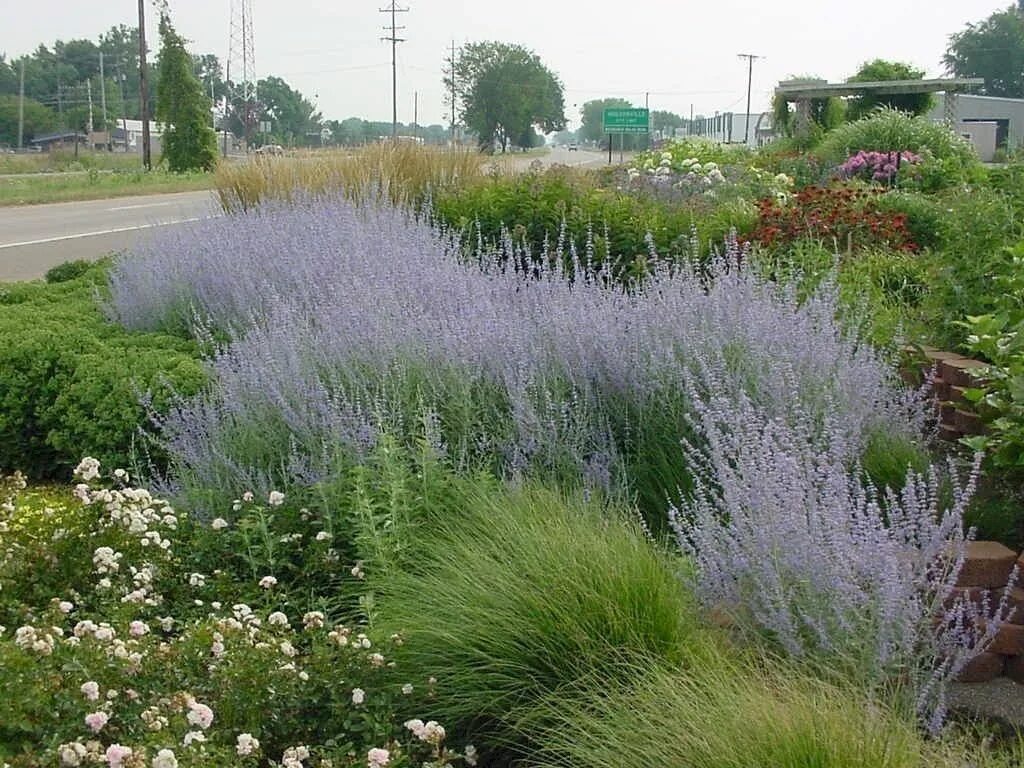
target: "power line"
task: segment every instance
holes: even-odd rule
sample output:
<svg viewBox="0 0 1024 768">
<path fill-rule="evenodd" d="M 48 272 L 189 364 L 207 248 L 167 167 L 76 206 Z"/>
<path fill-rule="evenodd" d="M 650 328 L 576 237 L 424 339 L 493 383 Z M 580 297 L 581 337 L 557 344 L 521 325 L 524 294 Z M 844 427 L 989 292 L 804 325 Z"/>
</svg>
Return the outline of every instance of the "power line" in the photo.
<svg viewBox="0 0 1024 768">
<path fill-rule="evenodd" d="M 387 8 L 380 9 L 380 13 L 389 13 L 391 17 L 390 25 L 384 27 L 385 31 L 390 31 L 390 36 L 384 36 L 381 41 L 391 41 L 392 51 L 392 100 L 393 104 L 392 139 L 397 141 L 397 43 L 406 41 L 405 39 L 397 37 L 397 32 L 405 27 L 396 26 L 396 14 L 408 12 L 408 8 L 398 8 L 395 0 L 391 0 L 391 5 Z"/>
</svg>

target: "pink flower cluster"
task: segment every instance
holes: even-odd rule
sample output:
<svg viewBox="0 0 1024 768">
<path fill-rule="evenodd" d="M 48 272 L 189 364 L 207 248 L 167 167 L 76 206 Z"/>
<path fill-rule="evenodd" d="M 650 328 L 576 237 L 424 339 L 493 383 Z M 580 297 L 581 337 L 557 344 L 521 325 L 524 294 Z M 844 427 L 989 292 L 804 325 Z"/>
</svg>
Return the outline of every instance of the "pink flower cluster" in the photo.
<svg viewBox="0 0 1024 768">
<path fill-rule="evenodd" d="M 839 175 L 844 178 L 862 177 L 877 181 L 886 182 L 892 181 L 896 174 L 899 166 L 906 165 L 918 165 L 923 158 L 909 151 L 891 152 L 866 151 L 861 150 L 847 159 L 838 169 Z"/>
</svg>

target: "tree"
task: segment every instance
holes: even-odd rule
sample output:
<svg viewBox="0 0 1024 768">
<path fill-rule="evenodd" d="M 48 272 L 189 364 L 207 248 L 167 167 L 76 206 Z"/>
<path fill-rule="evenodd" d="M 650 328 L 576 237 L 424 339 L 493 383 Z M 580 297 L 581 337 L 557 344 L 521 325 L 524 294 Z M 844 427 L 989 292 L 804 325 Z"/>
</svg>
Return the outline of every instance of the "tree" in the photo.
<svg viewBox="0 0 1024 768">
<path fill-rule="evenodd" d="M 161 48 L 158 70 L 156 119 L 165 124 L 163 136 L 163 155 L 171 171 L 178 172 L 197 169 L 210 170 L 217 161 L 216 135 L 211 125 L 210 103 L 192 70 L 192 59 L 185 46 L 185 41 L 174 29 L 168 14 L 164 12 L 160 15 L 159 29 Z"/>
<path fill-rule="evenodd" d="M 99 38 L 99 48 L 103 51 L 105 58 L 105 74 L 113 79 L 117 85 L 119 97 L 123 98 L 123 116 L 136 119 L 140 117 L 139 100 L 139 64 L 138 59 L 139 49 L 137 28 L 121 25 L 112 27 Z M 154 89 L 150 88 L 150 98 L 152 99 Z"/>
<path fill-rule="evenodd" d="M 198 55 L 193 55 L 193 73 L 203 86 L 204 93 L 210 95 L 212 90 L 212 98 L 215 103 L 219 103 L 229 96 L 228 84 L 223 80 L 223 69 L 218 57 L 213 53 Z"/>
<path fill-rule="evenodd" d="M 656 132 L 660 132 L 662 136 L 674 136 L 684 123 L 684 119 L 677 114 L 662 110 L 653 110 L 650 114 L 650 126 L 652 131 Z"/>
<path fill-rule="evenodd" d="M 944 62 L 947 72 L 960 77 L 981 77 L 986 81 L 981 91 L 986 95 L 1011 98 L 1024 98 L 1024 0 L 1016 5 L 995 13 L 982 22 L 969 24 L 965 30 L 951 36 Z"/>
<path fill-rule="evenodd" d="M 490 150 L 499 145 L 503 151 L 522 142 L 533 141 L 530 129 L 537 128 L 543 133 L 550 133 L 561 129 L 565 126 L 563 86 L 558 77 L 543 64 L 535 53 L 519 45 L 488 41 L 468 44 L 461 51 L 453 71 L 455 79 L 462 123 L 477 134 L 480 147 Z M 452 72 L 444 77 L 445 88 L 451 90 Z"/>
<path fill-rule="evenodd" d="M 934 104 L 934 97 L 928 93 L 881 95 L 866 93 L 860 96 L 850 98 L 847 103 L 847 115 L 852 121 L 866 116 L 880 107 L 888 107 L 911 114 L 920 115 L 929 111 Z M 862 65 L 856 74 L 847 79 L 847 83 L 905 80 L 918 80 L 924 77 L 924 71 L 915 68 L 908 64 L 877 59 Z"/>
<path fill-rule="evenodd" d="M 29 142 L 34 136 L 53 131 L 57 126 L 57 117 L 54 111 L 32 99 L 26 99 L 24 103 L 24 142 Z M 5 144 L 16 146 L 18 137 L 18 126 L 19 100 L 17 96 L 9 95 L 0 95 L 0 145 Z"/>
<path fill-rule="evenodd" d="M 259 81 L 257 85 L 262 119 L 272 121 L 272 133 L 283 145 L 310 144 L 308 134 L 314 133 L 319 136 L 321 116 L 312 103 L 280 77 L 272 76 Z M 319 143 L 318 137 L 314 143 Z"/>
<path fill-rule="evenodd" d="M 54 55 L 58 61 L 74 69 L 76 74 L 74 78 L 76 82 L 85 80 L 98 74 L 99 62 L 99 47 L 90 40 L 82 39 L 77 39 L 64 42 L 57 40 L 54 45 Z"/>
<path fill-rule="evenodd" d="M 0 94 L 17 94 L 19 89 L 19 74 L 12 63 L 8 64 L 4 55 L 0 53 Z"/>
<path fill-rule="evenodd" d="M 593 100 L 584 103 L 581 109 L 582 123 L 578 134 L 583 141 L 600 142 L 607 140 L 603 125 L 603 114 L 605 109 L 633 108 L 632 104 L 626 99 L 613 97 Z M 645 147 L 647 143 L 647 136 L 640 134 L 623 134 L 616 136 L 613 140 L 613 146 L 617 149 L 620 145 L 625 150 L 629 151 Z"/>
</svg>

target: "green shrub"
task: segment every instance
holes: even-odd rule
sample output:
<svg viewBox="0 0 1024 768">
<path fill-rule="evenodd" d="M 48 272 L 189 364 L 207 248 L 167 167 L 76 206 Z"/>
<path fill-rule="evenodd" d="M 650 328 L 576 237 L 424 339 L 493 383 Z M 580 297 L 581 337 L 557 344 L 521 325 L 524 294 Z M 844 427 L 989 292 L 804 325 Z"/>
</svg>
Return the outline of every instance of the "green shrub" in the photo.
<svg viewBox="0 0 1024 768">
<path fill-rule="evenodd" d="M 567 251 L 571 242 L 581 255 L 586 254 L 588 233 L 594 233 L 595 262 L 604 263 L 611 258 L 616 274 L 632 269 L 649 254 L 648 233 L 660 255 L 677 257 L 689 253 L 690 236 L 695 228 L 704 253 L 733 227 L 742 229 L 750 226 L 751 210 L 739 204 L 717 211 L 716 201 L 699 196 L 693 203 L 665 202 L 646 195 L 639 196 L 599 187 L 597 176 L 565 168 L 552 168 L 545 172 L 493 177 L 438 193 L 433 200 L 433 212 L 442 222 L 463 234 L 466 245 L 475 246 L 479 236 L 486 242 L 497 241 L 506 229 L 518 244 L 527 244 L 536 258 L 543 252 L 545 241 L 553 248 L 557 244 L 564 221 Z"/>
<path fill-rule="evenodd" d="M 1003 292 L 994 286 L 1003 277 L 1012 277 L 1016 267 L 1007 255 L 1006 247 L 1015 244 L 1022 235 L 1021 225 L 1008 198 L 1001 192 L 980 188 L 969 191 L 948 194 L 937 198 L 947 217 L 945 240 L 941 251 L 928 257 L 930 289 L 923 304 L 924 320 L 931 329 L 929 337 L 936 345 L 953 349 L 963 344 L 965 335 L 961 322 L 965 317 L 985 314 L 993 311 Z"/>
<path fill-rule="evenodd" d="M 430 718 L 429 685 L 412 669 L 395 668 L 389 663 L 401 638 L 382 636 L 357 612 L 341 618 L 287 603 L 271 569 L 229 580 L 210 568 L 239 555 L 232 528 L 199 524 L 138 488 L 125 489 L 119 481 L 75 489 L 81 500 L 23 491 L 21 478 L 0 478 L 0 622 L 10 629 L 0 633 L 0 687 L 18 693 L 0 698 L 0 764 L 17 768 L 106 763 L 102 751 L 115 742 L 134 751 L 129 766 L 174 765 L 187 768 L 297 764 L 282 758 L 300 745 L 310 753 L 309 765 L 367 766 L 369 749 L 388 749 L 392 766 L 436 768 L 452 764 L 458 755 L 440 752 L 444 740 L 419 741 L 398 715 L 399 710 Z M 354 574 L 334 589 L 353 605 L 366 587 Z M 239 735 L 248 733 L 260 742 L 248 759 L 238 754 Z M 191 559 L 198 545 L 215 557 L 200 571 Z M 310 557 L 328 554 L 330 543 L 305 541 Z M 110 719 L 90 731 L 86 717 L 98 711 Z M 174 751 L 172 758 L 154 759 L 160 750 Z M 269 535 L 277 542 L 283 529 L 273 528 Z M 251 512 L 274 505 L 251 504 Z"/>
<path fill-rule="evenodd" d="M 1015 158 L 1012 162 L 1003 167 L 989 169 L 988 180 L 991 188 L 1004 194 L 1010 201 L 1019 218 L 1024 212 L 1024 161 Z"/>
<path fill-rule="evenodd" d="M 1010 755 L 1004 759 L 992 749 L 928 742 L 917 733 L 912 723 L 879 704 L 866 702 L 856 690 L 828 685 L 791 669 L 780 669 L 768 664 L 760 669 L 739 664 L 709 666 L 682 671 L 656 665 L 640 671 L 635 681 L 593 680 L 585 696 L 549 700 L 550 725 L 541 730 L 542 756 L 531 764 L 543 768 L 649 768 L 918 768 L 1013 765 Z"/>
<path fill-rule="evenodd" d="M 921 167 L 920 185 L 928 191 L 983 180 L 984 171 L 971 144 L 944 125 L 934 123 L 924 117 L 915 117 L 892 109 L 883 109 L 865 118 L 843 125 L 828 133 L 815 153 L 827 163 L 837 166 L 859 150 L 889 152 L 908 150 L 927 158 Z"/>
<path fill-rule="evenodd" d="M 880 431 L 870 436 L 861 459 L 861 466 L 868 480 L 877 488 L 900 489 L 905 485 L 907 474 L 910 469 L 919 474 L 925 474 L 930 464 L 930 456 L 921 445 L 912 443 L 902 436 Z"/>
<path fill-rule="evenodd" d="M 377 585 L 377 601 L 386 630 L 402 633 L 407 642 L 398 655 L 398 664 L 437 677 L 435 716 L 465 733 L 511 752 L 529 749 L 530 739 L 517 732 L 516 725 L 535 716 L 534 707 L 545 697 L 593 675 L 629 678 L 632 665 L 647 658 L 699 665 L 708 654 L 709 637 L 701 631 L 692 597 L 683 590 L 673 559 L 657 551 L 639 532 L 613 517 L 602 518 L 591 505 L 561 499 L 553 493 L 529 490 L 480 500 L 464 515 L 439 521 L 417 541 L 426 557 L 404 568 L 392 569 Z"/>
<path fill-rule="evenodd" d="M 901 214 L 905 217 L 906 227 L 915 243 L 921 248 L 938 249 L 944 245 L 951 233 L 951 225 L 946 208 L 935 197 L 912 191 L 894 190 L 874 198 L 875 209 L 893 215 Z"/>
<path fill-rule="evenodd" d="M 928 268 L 919 255 L 877 248 L 854 254 L 838 254 L 820 241 L 801 239 L 782 249 L 755 249 L 751 257 L 755 267 L 774 280 L 795 284 L 801 296 L 806 296 L 826 279 L 834 279 L 840 292 L 841 307 L 846 325 L 859 331 L 876 346 L 889 346 L 921 331 L 921 306 L 929 294 Z"/>
<path fill-rule="evenodd" d="M 98 266 L 73 279 L 52 284 L 33 283 L 13 284 L 0 289 L 0 388 L 0 469 L 19 469 L 37 478 L 65 476 L 83 455 L 90 454 L 109 464 L 127 467 L 139 428 L 146 423 L 146 412 L 139 397 L 151 391 L 153 409 L 160 411 L 167 408 L 175 391 L 185 396 L 197 392 L 205 377 L 195 343 L 160 334 L 132 334 L 104 320 L 96 295 L 105 288 L 105 267 Z"/>
<path fill-rule="evenodd" d="M 45 281 L 48 283 L 57 283 L 64 282 L 75 279 L 82 276 L 93 266 L 93 262 L 82 259 L 64 262 L 54 267 L 47 271 L 45 275 Z"/>
</svg>

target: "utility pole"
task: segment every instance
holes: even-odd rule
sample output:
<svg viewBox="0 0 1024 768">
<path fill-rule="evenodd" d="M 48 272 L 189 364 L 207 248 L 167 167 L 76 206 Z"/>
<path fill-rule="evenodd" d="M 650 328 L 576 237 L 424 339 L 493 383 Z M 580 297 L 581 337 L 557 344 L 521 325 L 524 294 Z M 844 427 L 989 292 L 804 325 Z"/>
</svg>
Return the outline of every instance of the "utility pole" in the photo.
<svg viewBox="0 0 1024 768">
<path fill-rule="evenodd" d="M 761 56 L 750 54 L 738 54 L 739 58 L 746 58 L 748 62 L 748 83 L 746 109 L 745 122 L 744 144 L 747 145 L 749 140 L 750 112 L 751 106 L 752 76 L 753 64 L 756 59 L 762 58 Z"/>
<path fill-rule="evenodd" d="M 690 109 L 690 115 L 688 129 L 688 135 L 692 135 L 694 127 L 693 125 L 694 121 L 694 106 L 691 102 Z"/>
<path fill-rule="evenodd" d="M 413 126 L 414 138 L 418 140 L 418 91 L 414 91 L 414 113 Z"/>
<path fill-rule="evenodd" d="M 103 130 L 108 131 L 107 120 L 106 85 L 104 70 L 104 54 L 102 50 L 99 53 L 99 72 L 101 88 L 101 106 L 103 125 Z M 108 137 L 108 146 L 109 144 L 109 135 Z"/>
<path fill-rule="evenodd" d="M 116 71 L 116 75 L 119 86 L 121 102 L 121 116 L 122 134 L 125 154 L 129 151 L 128 142 L 127 121 L 127 106 L 125 88 L 126 75 L 122 70 L 123 59 L 119 58 L 115 61 Z"/>
<path fill-rule="evenodd" d="M 396 0 L 392 0 L 388 8 L 379 9 L 381 13 L 389 13 L 391 17 L 390 25 L 384 27 L 385 31 L 390 31 L 390 36 L 385 36 L 380 40 L 391 42 L 392 52 L 392 97 L 393 107 L 392 140 L 397 142 L 397 43 L 406 41 L 397 37 L 397 32 L 406 28 L 401 26 L 396 26 L 396 14 L 408 12 L 409 8 L 398 8 Z"/>
<path fill-rule="evenodd" d="M 91 78 L 86 80 L 87 88 L 88 112 L 87 133 L 90 134 L 94 132 L 93 111 L 93 105 L 91 83 Z"/>
<path fill-rule="evenodd" d="M 646 135 L 646 148 L 650 149 L 651 143 L 650 125 L 649 102 L 649 92 L 645 92 L 645 108 L 648 112 L 648 132 Z"/>
<path fill-rule="evenodd" d="M 139 27 L 140 73 L 140 115 L 142 123 L 142 139 L 143 143 L 142 154 L 143 167 L 147 170 L 151 170 L 151 154 L 148 101 L 147 72 L 145 28 L 145 7 L 144 0 L 138 0 Z"/>
<path fill-rule="evenodd" d="M 21 59 L 19 92 L 18 145 L 19 150 L 23 148 L 24 126 L 24 85 L 25 63 L 25 58 Z"/>
<path fill-rule="evenodd" d="M 455 39 L 452 42 L 452 147 L 455 148 L 455 91 Z"/>
<path fill-rule="evenodd" d="M 225 98 L 224 109 L 224 122 L 222 126 L 223 131 L 222 138 L 222 156 L 227 159 L 228 153 L 228 134 L 229 100 Z M 231 61 L 229 59 L 226 65 L 225 82 L 230 84 L 231 80 Z"/>
</svg>

